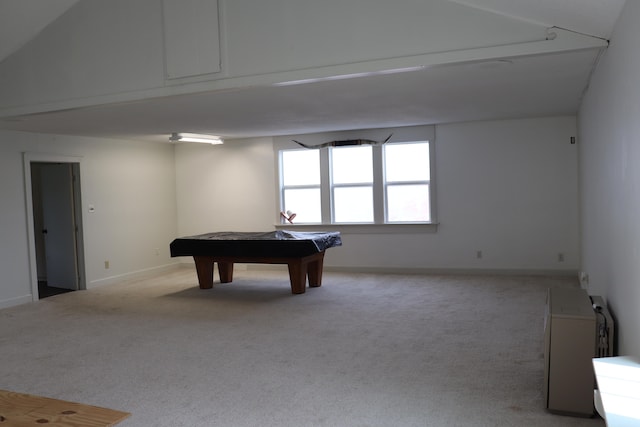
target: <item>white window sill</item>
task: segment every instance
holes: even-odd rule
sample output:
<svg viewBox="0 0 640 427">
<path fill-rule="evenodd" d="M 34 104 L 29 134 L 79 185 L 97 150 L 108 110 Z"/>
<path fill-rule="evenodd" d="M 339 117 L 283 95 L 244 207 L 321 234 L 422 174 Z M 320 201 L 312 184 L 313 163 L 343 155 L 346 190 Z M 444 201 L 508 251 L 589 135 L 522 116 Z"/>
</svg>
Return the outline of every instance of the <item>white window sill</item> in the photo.
<svg viewBox="0 0 640 427">
<path fill-rule="evenodd" d="M 598 411 L 605 419 L 607 427 L 625 427 L 638 426 L 640 419 L 640 394 L 638 387 L 640 380 L 640 359 L 630 356 L 619 356 L 615 357 L 594 358 L 592 362 L 599 389 L 594 392 L 594 402 Z"/>
<path fill-rule="evenodd" d="M 345 234 L 405 234 L 428 233 L 437 233 L 438 223 L 408 223 L 386 224 L 314 224 L 280 223 L 275 225 L 275 228 L 280 230 L 315 231 L 339 231 Z"/>
</svg>

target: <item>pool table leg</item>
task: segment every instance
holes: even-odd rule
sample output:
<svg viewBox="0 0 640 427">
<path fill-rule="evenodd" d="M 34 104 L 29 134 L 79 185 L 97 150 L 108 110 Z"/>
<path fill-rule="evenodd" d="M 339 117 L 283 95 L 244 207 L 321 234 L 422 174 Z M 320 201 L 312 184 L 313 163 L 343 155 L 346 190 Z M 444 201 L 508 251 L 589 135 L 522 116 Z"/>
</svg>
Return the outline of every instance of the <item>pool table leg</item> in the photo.
<svg viewBox="0 0 640 427">
<path fill-rule="evenodd" d="M 218 261 L 218 270 L 220 278 L 221 283 L 228 283 L 232 282 L 233 278 L 233 262 L 222 262 Z"/>
<path fill-rule="evenodd" d="M 323 266 L 324 251 L 317 255 L 315 259 L 308 263 L 307 270 L 308 278 L 310 287 L 319 287 L 321 286 Z"/>
<path fill-rule="evenodd" d="M 243 258 L 242 262 L 288 263 L 291 288 L 293 294 L 300 294 L 305 293 L 307 277 L 309 282 L 309 287 L 321 287 L 324 253 L 324 251 L 302 258 L 251 258 L 247 259 Z M 200 289 L 211 289 L 213 286 L 213 277 L 214 263 L 218 263 L 218 270 L 221 283 L 230 283 L 233 279 L 233 271 L 234 261 L 229 261 L 230 257 L 193 256 L 195 263 Z"/>
<path fill-rule="evenodd" d="M 308 277 L 310 287 L 317 287 L 321 286 L 323 264 L 324 252 L 319 253 L 308 257 L 302 258 L 291 259 L 288 261 L 288 265 L 292 294 L 301 294 L 306 292 L 306 281 Z"/>
<path fill-rule="evenodd" d="M 214 264 L 213 260 L 209 257 L 205 256 L 193 256 L 195 263 L 199 285 L 200 289 L 211 289 L 213 286 L 213 274 Z"/>
<path fill-rule="evenodd" d="M 307 273 L 306 264 L 300 259 L 293 259 L 288 262 L 288 267 L 292 294 L 300 294 L 305 293 L 306 289 L 306 277 Z"/>
</svg>

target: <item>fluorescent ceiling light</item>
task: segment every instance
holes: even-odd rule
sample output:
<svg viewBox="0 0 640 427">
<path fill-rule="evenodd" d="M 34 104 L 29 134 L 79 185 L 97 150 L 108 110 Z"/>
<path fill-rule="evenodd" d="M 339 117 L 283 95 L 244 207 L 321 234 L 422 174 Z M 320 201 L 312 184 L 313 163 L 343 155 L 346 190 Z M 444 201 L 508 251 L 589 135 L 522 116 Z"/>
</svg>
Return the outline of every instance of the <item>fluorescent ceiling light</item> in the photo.
<svg viewBox="0 0 640 427">
<path fill-rule="evenodd" d="M 172 133 L 169 139 L 172 142 L 195 142 L 200 143 L 219 144 L 223 144 L 223 140 L 220 136 L 212 135 L 201 134 L 185 133 Z"/>
</svg>

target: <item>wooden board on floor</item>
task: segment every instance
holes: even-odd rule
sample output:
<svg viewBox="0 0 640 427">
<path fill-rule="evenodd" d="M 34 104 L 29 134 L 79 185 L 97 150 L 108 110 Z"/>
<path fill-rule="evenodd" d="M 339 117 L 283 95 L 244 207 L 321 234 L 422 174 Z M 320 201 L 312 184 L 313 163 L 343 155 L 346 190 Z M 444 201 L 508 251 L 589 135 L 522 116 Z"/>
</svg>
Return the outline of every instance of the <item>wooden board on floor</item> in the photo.
<svg viewBox="0 0 640 427">
<path fill-rule="evenodd" d="M 77 403 L 13 392 L 0 389 L 0 426 L 5 425 L 15 427 L 31 426 L 38 425 L 74 427 L 106 427 L 115 425 L 131 415 L 129 413 Z"/>
</svg>

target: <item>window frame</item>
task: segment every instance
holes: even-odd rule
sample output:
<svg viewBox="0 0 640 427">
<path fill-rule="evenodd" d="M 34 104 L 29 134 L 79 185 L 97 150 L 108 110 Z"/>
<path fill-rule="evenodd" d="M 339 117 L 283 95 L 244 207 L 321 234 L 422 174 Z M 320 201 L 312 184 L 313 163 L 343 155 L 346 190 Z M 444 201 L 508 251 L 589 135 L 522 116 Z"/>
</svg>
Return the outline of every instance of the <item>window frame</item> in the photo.
<svg viewBox="0 0 640 427">
<path fill-rule="evenodd" d="M 419 180 L 403 180 L 389 181 L 386 176 L 386 156 L 383 155 L 383 164 L 381 168 L 383 179 L 382 185 L 384 193 L 384 224 L 391 224 L 416 223 L 429 223 L 433 222 L 433 212 L 432 205 L 433 201 L 432 190 L 432 167 L 433 161 L 432 157 L 433 153 L 432 146 L 432 141 L 410 141 L 402 142 L 398 141 L 394 143 L 407 145 L 411 144 L 428 143 L 429 159 L 429 179 Z M 413 185 L 425 185 L 428 187 L 429 197 L 429 214 L 430 220 L 417 222 L 413 221 L 389 221 L 389 187 L 394 187 L 411 186 Z M 384 145 L 382 149 L 384 152 Z"/>
<path fill-rule="evenodd" d="M 278 199 L 281 212 L 285 212 L 285 208 L 284 203 L 286 190 L 300 190 L 311 189 L 313 190 L 318 189 L 320 192 L 320 203 L 321 209 L 324 205 L 322 186 L 323 178 L 323 173 L 321 165 L 319 166 L 320 178 L 320 182 L 316 184 L 285 185 L 282 167 L 283 161 L 283 152 L 292 150 L 283 149 L 277 151 L 277 167 L 279 179 L 278 187 L 279 193 L 279 199 Z M 321 223 L 306 223 L 309 224 L 321 224 L 323 217 L 321 212 Z M 303 148 L 295 151 L 305 151 L 308 150 Z M 285 218 L 280 217 L 281 223 Z M 319 160 L 322 155 L 319 154 Z"/>
<path fill-rule="evenodd" d="M 323 216 L 323 223 L 336 224 L 376 224 L 377 215 L 376 214 L 377 207 L 376 200 L 376 177 L 377 173 L 376 169 L 375 152 L 375 147 L 371 147 L 372 173 L 371 182 L 365 182 L 341 183 L 336 183 L 331 179 L 333 172 L 332 151 L 337 150 L 346 149 L 359 146 L 346 147 L 330 147 L 326 149 L 326 160 L 329 164 L 328 173 L 329 171 L 329 189 L 328 189 L 330 196 L 330 212 L 329 221 L 325 223 L 325 219 Z M 372 221 L 364 222 L 336 222 L 335 199 L 335 190 L 339 188 L 371 188 L 372 198 L 372 208 L 373 210 Z M 322 156 L 322 151 L 320 155 Z"/>
<path fill-rule="evenodd" d="M 321 223 L 288 223 L 277 212 L 276 228 L 292 228 L 320 230 L 327 229 L 348 231 L 352 233 L 397 233 L 436 232 L 438 223 L 437 219 L 435 161 L 435 126 L 416 126 L 405 128 L 366 130 L 303 135 L 294 135 L 274 137 L 274 148 L 277 183 L 276 191 L 277 197 L 276 203 L 281 211 L 284 207 L 284 189 L 282 183 L 281 152 L 287 150 L 308 150 L 296 144 L 293 140 L 303 141 L 309 145 L 315 145 L 334 140 L 360 139 L 383 140 L 393 132 L 393 136 L 387 144 L 421 142 L 429 142 L 429 158 L 430 178 L 428 182 L 429 192 L 430 221 L 410 222 L 385 222 L 387 211 L 386 200 L 386 184 L 384 178 L 383 145 L 372 145 L 372 157 L 374 174 L 373 187 L 374 221 L 365 223 L 335 223 L 333 216 L 333 187 L 331 183 L 330 147 L 320 149 L 319 154 L 321 181 L 320 185 L 321 197 Z"/>
</svg>

